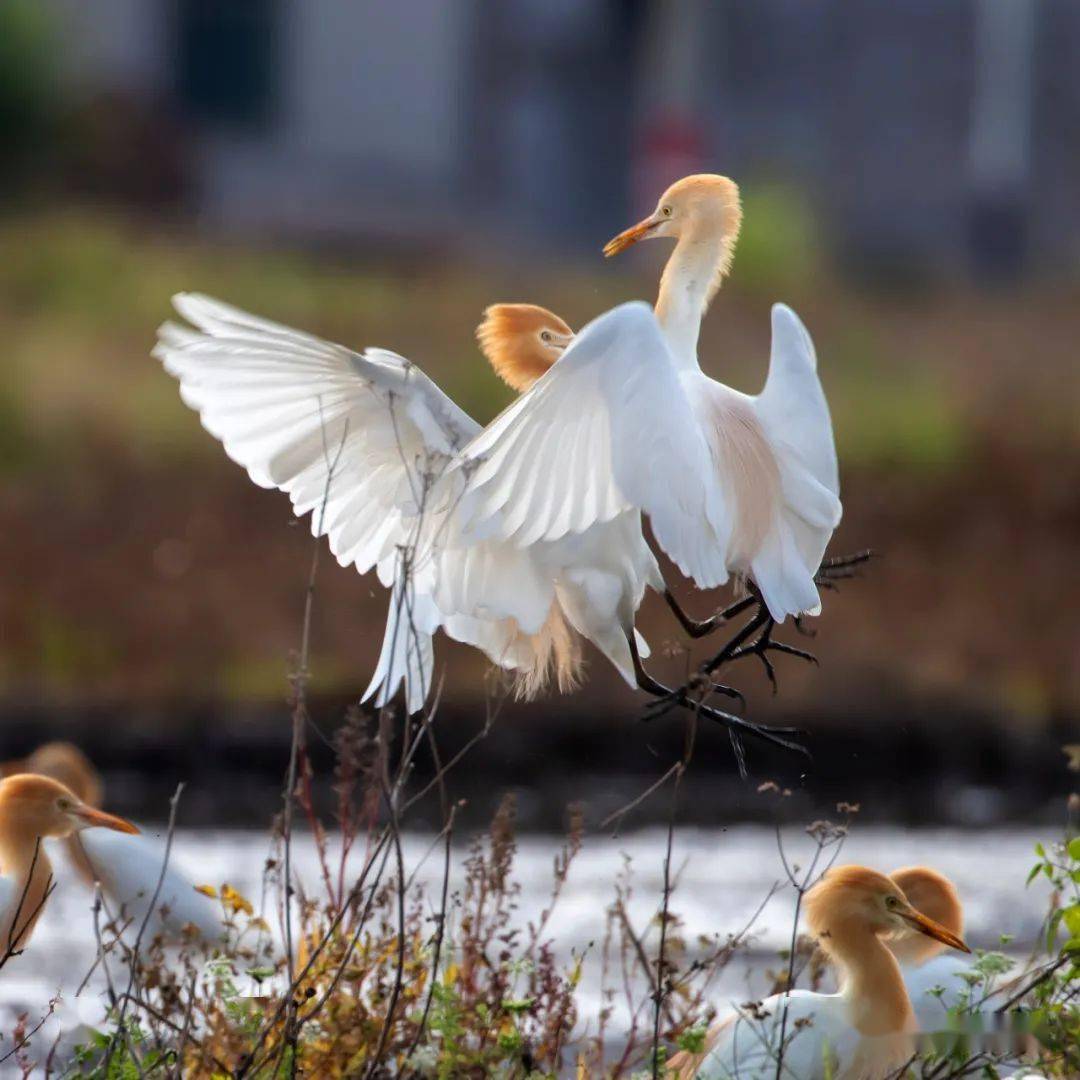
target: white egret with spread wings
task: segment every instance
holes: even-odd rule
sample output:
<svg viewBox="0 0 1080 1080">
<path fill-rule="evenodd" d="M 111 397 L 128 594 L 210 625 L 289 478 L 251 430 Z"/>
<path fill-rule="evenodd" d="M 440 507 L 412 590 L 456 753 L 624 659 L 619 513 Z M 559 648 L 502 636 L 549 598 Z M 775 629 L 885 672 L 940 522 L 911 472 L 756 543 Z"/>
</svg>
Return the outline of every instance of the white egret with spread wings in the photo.
<svg viewBox="0 0 1080 1080">
<path fill-rule="evenodd" d="M 533 693 L 552 675 L 565 686 L 573 680 L 575 631 L 592 640 L 631 682 L 640 682 L 642 642 L 632 623 L 646 585 L 664 587 L 654 557 L 642 537 L 640 511 L 599 474 L 586 499 L 596 514 L 591 525 L 571 528 L 572 502 L 565 502 L 565 527 L 551 526 L 549 504 L 541 518 L 546 536 L 500 537 L 498 532 L 521 522 L 511 508 L 505 516 L 478 513 L 491 488 L 486 455 L 475 447 L 485 432 L 412 363 L 386 350 L 368 349 L 361 354 L 198 295 L 179 294 L 173 303 L 195 329 L 166 322 L 154 353 L 180 382 L 183 399 L 258 485 L 286 490 L 298 515 L 311 513 L 314 532 L 326 535 L 339 563 L 366 572 L 372 568 L 393 592 L 382 652 L 369 692 L 381 705 L 404 683 L 409 710 L 420 709 L 430 687 L 433 662 L 431 635 L 440 627 L 450 636 L 481 648 L 494 662 L 519 674 L 526 693 Z M 654 318 L 646 304 L 619 307 L 586 327 L 555 366 L 583 351 L 587 358 L 614 333 L 625 347 L 632 343 L 626 331 Z M 533 469 L 556 450 L 541 425 L 531 431 L 532 457 L 520 459 L 521 475 L 501 475 L 506 490 L 535 482 Z M 701 715 L 792 749 L 785 734 L 704 705 Z M 583 465 L 604 455 L 603 445 L 581 445 Z M 539 379 L 519 402 L 541 389 L 554 368 Z"/>
<path fill-rule="evenodd" d="M 163 325 L 155 353 L 181 382 L 182 397 L 258 484 L 286 489 L 298 514 L 312 513 L 314 531 L 325 533 L 340 563 L 377 574 L 393 591 L 381 658 L 369 690 L 382 704 L 404 680 L 409 709 L 419 709 L 430 687 L 435 629 L 481 648 L 493 661 L 518 673 L 528 694 L 554 675 L 564 689 L 574 682 L 576 632 L 594 641 L 629 681 L 658 696 L 667 692 L 641 665 L 645 647 L 633 624 L 646 585 L 668 591 L 641 531 L 641 514 L 648 514 L 658 543 L 681 569 L 704 588 L 724 583 L 732 573 L 751 575 L 772 618 L 818 610 L 814 574 L 839 513 L 831 432 L 817 377 L 812 343 L 796 317 L 783 306 L 775 307 L 773 352 L 765 390 L 755 399 L 726 389 L 689 365 L 647 304 L 624 304 L 589 324 L 546 371 L 538 364 L 523 395 L 484 429 L 406 359 L 378 348 L 360 354 L 194 294 L 176 296 L 176 308 L 195 328 Z M 709 250 L 714 280 L 730 258 L 729 236 L 713 228 L 715 191 L 688 201 L 688 221 L 709 223 L 703 238 L 688 230 L 694 247 Z M 704 705 L 703 715 L 790 747 L 783 734 Z M 681 271 L 666 276 L 657 313 L 664 315 L 666 291 L 684 292 Z"/>
</svg>

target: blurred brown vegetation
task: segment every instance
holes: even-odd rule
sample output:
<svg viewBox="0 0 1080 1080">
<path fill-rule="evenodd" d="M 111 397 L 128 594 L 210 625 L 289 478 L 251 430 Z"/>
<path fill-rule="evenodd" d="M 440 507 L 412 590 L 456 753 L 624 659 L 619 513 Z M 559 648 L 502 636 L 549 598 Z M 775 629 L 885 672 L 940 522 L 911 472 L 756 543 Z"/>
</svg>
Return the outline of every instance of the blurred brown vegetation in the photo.
<svg viewBox="0 0 1080 1080">
<path fill-rule="evenodd" d="M 662 246 L 623 264 L 470 263 L 439 253 L 404 260 L 385 252 L 348 255 L 240 247 L 118 215 L 43 209 L 0 223 L 0 320 L 5 348 L 0 400 L 0 545 L 4 566 L 0 696 L 11 702 L 281 699 L 290 649 L 296 646 L 311 537 L 305 523 L 295 528 L 286 496 L 256 489 L 181 403 L 174 383 L 147 354 L 172 292 L 193 288 L 352 346 L 384 344 L 416 360 L 477 419 L 490 419 L 508 396 L 475 349 L 472 332 L 486 303 L 527 299 L 550 306 L 576 327 L 619 300 L 652 295 Z M 833 553 L 870 546 L 882 554 L 863 580 L 827 596 L 815 643 L 822 669 L 780 661 L 784 706 L 819 712 L 834 705 L 883 707 L 912 695 L 967 702 L 1033 721 L 1074 718 L 1080 704 L 1075 560 L 1080 538 L 1080 370 L 1075 357 L 1080 321 L 1073 288 L 1050 285 L 994 294 L 940 283 L 932 289 L 884 295 L 840 284 L 819 262 L 810 230 L 771 228 L 779 217 L 750 192 L 747 231 L 733 273 L 707 320 L 700 353 L 706 369 L 746 391 L 761 385 L 768 353 L 768 305 L 781 298 L 798 309 L 814 336 L 837 431 L 846 512 Z M 377 654 L 387 602 L 382 588 L 324 559 L 313 626 L 315 689 L 348 693 L 363 689 Z M 486 691 L 486 665 L 478 654 L 440 641 L 437 659 L 451 701 L 478 701 Z M 629 713 L 636 701 L 602 660 L 594 656 L 579 708 Z M 657 598 L 648 599 L 640 621 L 647 638 L 672 654 L 656 666 L 673 679 L 687 664 L 677 629 Z M 702 615 L 722 599 L 685 592 L 689 608 Z M 756 670 L 739 683 L 763 699 L 768 687 Z"/>
</svg>

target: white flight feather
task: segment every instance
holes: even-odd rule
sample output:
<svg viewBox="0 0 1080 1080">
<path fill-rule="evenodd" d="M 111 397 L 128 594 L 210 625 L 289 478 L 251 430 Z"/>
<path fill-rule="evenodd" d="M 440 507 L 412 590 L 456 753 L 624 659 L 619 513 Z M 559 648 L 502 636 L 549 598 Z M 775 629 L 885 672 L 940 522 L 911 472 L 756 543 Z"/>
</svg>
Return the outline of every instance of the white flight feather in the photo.
<svg viewBox="0 0 1080 1080">
<path fill-rule="evenodd" d="M 725 583 L 731 570 L 752 575 L 774 618 L 820 610 L 814 577 L 827 543 L 840 518 L 837 467 L 828 408 L 818 380 L 813 344 L 798 318 L 785 305 L 775 304 L 769 373 L 762 394 L 751 398 L 674 362 L 661 327 L 649 306 L 636 301 L 616 308 L 585 326 L 559 360 L 525 393 L 466 447 L 463 458 L 478 463 L 467 483 L 462 506 L 477 536 L 495 535 L 521 546 L 556 540 L 633 510 L 648 514 L 657 541 L 682 571 L 704 589 Z M 762 479 L 745 470 L 756 464 Z"/>
<path fill-rule="evenodd" d="M 165 323 L 154 353 L 181 384 L 182 398 L 257 484 L 287 491 L 297 515 L 312 514 L 312 531 L 325 534 L 338 561 L 364 572 L 375 567 L 382 583 L 394 587 L 400 580 L 399 552 L 411 550 L 409 624 L 403 627 L 400 592 L 393 597 L 380 657 L 368 694 L 384 703 L 403 682 L 410 708 L 427 697 L 432 675 L 431 635 L 438 628 L 483 650 L 493 661 L 514 670 L 529 668 L 529 636 L 541 632 L 560 586 L 578 621 L 632 684 L 634 677 L 625 640 L 646 583 L 659 587 L 659 571 L 641 536 L 637 512 L 594 475 L 586 475 L 579 491 L 584 513 L 597 519 L 587 564 L 576 539 L 564 547 L 542 542 L 570 532 L 589 532 L 578 506 L 547 489 L 540 521 L 528 517 L 529 505 L 522 502 L 489 516 L 486 536 L 459 511 L 470 479 L 498 469 L 481 445 L 485 432 L 413 364 L 388 350 L 370 348 L 361 354 L 196 294 L 175 296 L 175 309 L 197 329 Z M 515 426 L 516 408 L 512 405 L 492 425 L 510 432 L 515 455 L 498 481 L 503 492 L 540 489 L 546 470 L 547 432 L 529 421 Z M 583 611 L 585 583 L 599 596 L 614 587 L 619 595 L 605 617 L 620 620 L 613 628 L 595 611 Z M 604 541 L 606 525 L 627 513 L 636 533 L 628 551 Z M 605 440 L 593 431 L 585 417 L 573 441 L 585 453 L 603 452 Z M 507 519 L 528 542 L 502 538 Z M 580 578 L 561 580 L 571 565 Z M 625 521 L 612 526 L 621 536 Z"/>
</svg>

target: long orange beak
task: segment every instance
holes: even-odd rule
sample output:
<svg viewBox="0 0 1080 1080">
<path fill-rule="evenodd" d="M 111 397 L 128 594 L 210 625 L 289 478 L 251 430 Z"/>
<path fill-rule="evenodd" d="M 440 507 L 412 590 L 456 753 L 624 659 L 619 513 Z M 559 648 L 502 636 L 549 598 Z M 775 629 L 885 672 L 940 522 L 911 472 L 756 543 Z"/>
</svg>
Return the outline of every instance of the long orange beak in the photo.
<svg viewBox="0 0 1080 1080">
<path fill-rule="evenodd" d="M 622 232 L 610 240 L 603 248 L 604 257 L 610 257 L 620 253 L 633 244 L 646 237 L 659 222 L 652 217 L 649 217 Z"/>
<path fill-rule="evenodd" d="M 912 908 L 900 912 L 901 917 L 916 931 L 941 942 L 950 947 L 966 953 L 971 953 L 970 949 L 962 939 L 951 931 Z"/>
<path fill-rule="evenodd" d="M 102 827 L 129 834 L 139 834 L 140 830 L 132 823 L 122 818 L 85 805 L 81 805 L 70 812 L 84 823 L 84 827 Z"/>
</svg>

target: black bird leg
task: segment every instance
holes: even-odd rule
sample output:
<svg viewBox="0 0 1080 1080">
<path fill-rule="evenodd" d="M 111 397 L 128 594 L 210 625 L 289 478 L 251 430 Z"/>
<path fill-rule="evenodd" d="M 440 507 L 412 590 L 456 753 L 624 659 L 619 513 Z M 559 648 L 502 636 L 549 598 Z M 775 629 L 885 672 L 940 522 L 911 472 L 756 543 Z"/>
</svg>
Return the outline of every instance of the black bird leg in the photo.
<svg viewBox="0 0 1080 1080">
<path fill-rule="evenodd" d="M 762 663 L 775 695 L 778 689 L 774 665 L 768 655 L 769 651 L 784 653 L 817 665 L 817 659 L 812 653 L 773 639 L 772 635 L 776 624 L 767 611 L 759 591 L 752 581 L 746 583 L 758 605 L 758 612 L 752 622 L 759 621 L 762 633 L 754 640 L 745 644 L 745 636 L 733 649 L 731 641 L 720 656 L 719 663 L 733 661 L 748 656 L 756 656 Z M 873 556 L 873 551 L 868 549 L 851 555 L 831 557 L 823 561 L 814 579 L 817 586 L 829 589 L 837 589 L 837 582 L 859 576 L 861 569 Z M 793 619 L 796 630 L 807 636 L 814 637 L 814 631 L 804 625 L 800 616 Z"/>
<path fill-rule="evenodd" d="M 745 761 L 739 739 L 743 735 L 757 738 L 797 753 L 808 754 L 806 747 L 783 736 L 792 733 L 792 728 L 777 728 L 757 724 L 694 699 L 690 694 L 690 688 L 686 686 L 674 690 L 663 685 L 650 675 L 643 666 L 633 633 L 627 634 L 635 675 L 639 688 L 656 698 L 655 708 L 643 718 L 647 720 L 655 719 L 677 705 L 685 707 L 704 718 L 725 726 L 731 735 L 741 773 L 745 776 Z"/>
<path fill-rule="evenodd" d="M 726 643 L 722 649 L 709 660 L 703 663 L 700 670 L 707 675 L 717 670 L 725 663 L 733 659 L 740 648 L 771 619 L 759 594 L 755 590 L 750 598 L 757 606 L 757 610 L 750 620 Z"/>
<path fill-rule="evenodd" d="M 769 614 L 760 591 L 752 580 L 746 580 L 748 595 L 706 620 L 697 623 L 684 613 L 669 590 L 665 590 L 665 598 L 686 632 L 693 638 L 702 637 L 735 616 L 751 608 L 757 608 L 749 621 L 714 657 L 701 666 L 701 676 L 709 676 L 724 664 L 749 656 L 756 656 L 762 664 L 775 694 L 778 690 L 775 668 L 768 654 L 774 652 L 785 653 L 816 664 L 818 660 L 812 653 L 772 639 L 776 623 Z M 859 576 L 862 568 L 874 555 L 870 549 L 848 555 L 824 559 L 814 579 L 817 586 L 836 590 L 838 582 Z M 814 631 L 805 625 L 800 617 L 795 617 L 795 629 L 806 636 L 814 637 Z"/>
<path fill-rule="evenodd" d="M 691 638 L 696 640 L 708 635 L 756 603 L 755 597 L 749 596 L 741 599 L 704 620 L 699 621 L 694 619 L 685 612 L 669 589 L 665 589 L 664 598 L 686 634 Z"/>
<path fill-rule="evenodd" d="M 874 557 L 874 552 L 870 548 L 866 550 L 845 556 L 833 556 L 823 560 L 814 578 L 816 584 L 827 589 L 836 589 L 836 582 L 860 576 L 861 567 Z"/>
<path fill-rule="evenodd" d="M 761 662 L 775 694 L 779 691 L 774 667 L 767 653 L 771 650 L 798 657 L 811 663 L 818 664 L 817 658 L 811 653 L 774 640 L 771 636 L 776 624 L 771 617 L 767 616 L 761 633 L 754 641 L 740 646 L 731 652 L 727 660 L 733 661 L 748 656 L 756 656 Z"/>
</svg>

